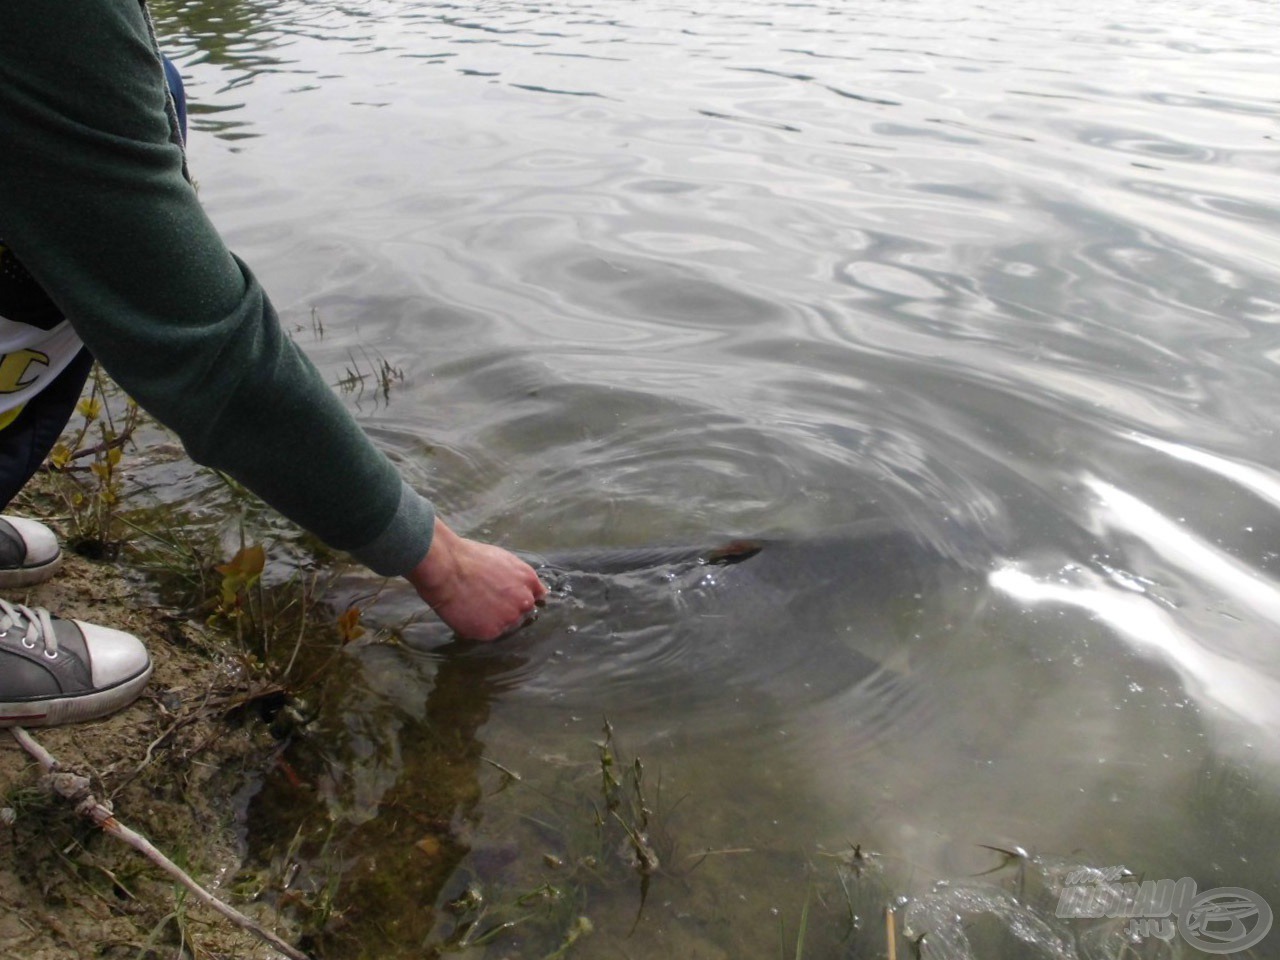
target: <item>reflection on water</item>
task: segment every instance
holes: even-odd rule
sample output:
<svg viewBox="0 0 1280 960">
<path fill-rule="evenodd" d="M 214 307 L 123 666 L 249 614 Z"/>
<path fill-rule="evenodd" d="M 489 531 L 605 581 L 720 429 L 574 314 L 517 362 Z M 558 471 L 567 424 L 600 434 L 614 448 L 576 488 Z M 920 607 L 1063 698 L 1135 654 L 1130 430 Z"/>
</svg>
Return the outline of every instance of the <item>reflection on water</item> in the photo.
<svg viewBox="0 0 1280 960">
<path fill-rule="evenodd" d="M 1280 90 L 1272 80 L 1280 18 L 1262 3 L 1082 4 L 1010 11 L 980 4 L 569 2 L 156 3 L 157 20 L 191 87 L 195 124 L 191 159 L 212 217 L 258 272 L 308 352 L 335 383 L 352 364 L 386 361 L 405 375 L 386 396 L 350 396 L 355 414 L 461 528 L 540 554 L 759 537 L 789 545 L 779 580 L 749 582 L 753 565 L 580 578 L 529 632 L 493 649 L 452 649 L 426 624 L 405 628 L 405 646 L 357 646 L 309 741 L 290 747 L 315 794 L 270 778 L 250 811 L 253 857 L 285 856 L 266 836 L 307 835 L 306 882 L 339 877 L 331 954 L 414 955 L 445 943 L 463 921 L 443 909 L 475 883 L 503 903 L 542 886 L 575 892 L 475 949 L 497 956 L 552 954 L 584 913 L 595 927 L 572 951 L 599 956 L 746 956 L 794 944 L 807 889 L 812 955 L 882 955 L 881 906 L 895 895 L 912 898 L 903 918 L 934 956 L 1122 956 L 1123 930 L 1054 916 L 1052 888 L 1073 865 L 1255 889 L 1277 906 L 1280 716 L 1276 715 L 1280 476 L 1274 442 L 1280 301 L 1274 180 Z M 595 742 L 605 713 L 672 802 L 662 828 L 680 852 L 652 876 L 642 912 L 618 833 L 584 866 L 600 772 Z M 870 517 L 903 534 L 916 549 L 839 537 Z M 376 613 L 391 625 L 416 611 L 409 599 L 391 596 Z M 1141 956 L 1177 955 L 1178 945 L 1129 944 Z M 692 869 L 691 851 L 726 850 Z M 963 937 L 937 925 L 964 914 Z"/>
</svg>

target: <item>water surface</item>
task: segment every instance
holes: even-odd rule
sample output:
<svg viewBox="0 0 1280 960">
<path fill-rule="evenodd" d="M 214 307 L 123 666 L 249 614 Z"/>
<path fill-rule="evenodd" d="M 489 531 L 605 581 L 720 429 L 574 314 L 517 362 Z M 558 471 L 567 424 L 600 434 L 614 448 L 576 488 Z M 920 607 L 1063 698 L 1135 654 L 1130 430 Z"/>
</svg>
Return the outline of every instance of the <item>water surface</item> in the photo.
<svg viewBox="0 0 1280 960">
<path fill-rule="evenodd" d="M 729 636 L 650 610 L 563 598 L 528 635 L 487 650 L 459 648 L 426 623 L 405 630 L 405 645 L 351 648 L 351 682 L 331 690 L 309 745 L 292 748 L 315 789 L 304 797 L 272 781 L 250 808 L 250 842 L 262 860 L 280 859 L 298 826 L 331 839 L 305 869 L 340 880 L 330 955 L 421 956 L 461 925 L 443 905 L 475 883 L 495 902 L 557 882 L 576 898 L 473 950 L 494 956 L 551 954 L 585 914 L 596 930 L 571 946 L 576 956 L 769 956 L 793 949 L 807 890 L 812 955 L 882 955 L 881 908 L 894 897 L 932 956 L 1121 956 L 1122 926 L 1053 916 L 1064 875 L 1082 865 L 1256 890 L 1280 908 L 1274 865 L 1280 853 L 1280 454 L 1277 447 L 1280 273 L 1276 266 L 1280 16 L 1256 1 L 1092 4 L 655 2 L 503 3 L 156 2 L 161 31 L 193 99 L 192 163 L 213 219 L 258 273 L 299 341 L 332 381 L 387 363 L 400 377 L 349 395 L 354 413 L 459 529 L 526 551 L 716 541 L 741 534 L 803 541 L 874 517 L 907 531 L 937 557 L 963 557 L 974 581 L 850 602 L 838 583 L 784 621 L 762 616 Z M 651 802 L 660 770 L 666 862 L 641 892 L 617 822 L 601 827 L 600 728 L 609 717 L 620 758 L 641 758 Z M 912 686 L 911 709 L 882 711 L 851 651 Z M 405 596 L 386 596 L 374 615 L 394 624 L 415 610 Z M 1146 939 L 1141 956 L 1198 954 Z M 1253 953 L 1280 956 L 1276 933 Z M 989 847 L 1028 853 L 1010 864 Z"/>
</svg>

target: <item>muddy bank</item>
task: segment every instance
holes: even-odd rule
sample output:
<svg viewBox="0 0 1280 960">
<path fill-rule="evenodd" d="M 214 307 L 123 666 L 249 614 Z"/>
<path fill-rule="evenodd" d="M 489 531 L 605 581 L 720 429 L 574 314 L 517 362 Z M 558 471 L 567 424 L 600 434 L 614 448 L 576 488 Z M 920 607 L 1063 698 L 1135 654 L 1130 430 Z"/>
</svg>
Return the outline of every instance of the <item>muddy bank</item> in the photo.
<svg viewBox="0 0 1280 960">
<path fill-rule="evenodd" d="M 145 835 L 199 881 L 289 940 L 294 933 L 262 907 L 226 891 L 238 868 L 236 811 L 274 761 L 279 746 L 257 711 L 261 682 L 248 679 L 224 636 L 188 614 L 157 602 L 154 586 L 122 565 L 89 561 L 68 551 L 66 566 L 54 581 L 8 599 L 135 633 L 146 642 L 155 663 L 154 677 L 140 700 L 122 712 L 98 722 L 31 732 L 65 767 L 90 777 L 97 796 L 110 798 L 119 819 Z M 5 731 L 0 731 L 0 805 L 15 812 L 13 827 L 0 830 L 0 959 L 27 960 L 79 957 L 268 957 L 276 954 L 193 903 L 138 854 L 86 824 L 40 788 L 40 770 Z M 25 504 L 28 516 L 41 513 L 39 497 Z"/>
</svg>

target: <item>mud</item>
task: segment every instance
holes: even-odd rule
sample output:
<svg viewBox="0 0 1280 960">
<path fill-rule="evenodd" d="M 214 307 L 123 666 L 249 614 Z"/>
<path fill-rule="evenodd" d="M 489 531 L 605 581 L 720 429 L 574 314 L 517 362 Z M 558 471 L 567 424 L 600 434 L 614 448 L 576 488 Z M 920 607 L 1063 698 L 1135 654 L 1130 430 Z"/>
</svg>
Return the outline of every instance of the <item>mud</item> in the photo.
<svg viewBox="0 0 1280 960">
<path fill-rule="evenodd" d="M 207 627 L 157 603 L 146 583 L 120 567 L 69 555 L 61 573 L 51 582 L 8 599 L 46 607 L 54 612 L 130 631 L 145 641 L 156 665 L 153 679 L 141 699 L 116 715 L 95 723 L 30 731 L 65 767 L 90 777 L 97 796 L 111 798 L 118 818 L 150 839 L 208 888 L 216 890 L 237 871 L 236 811 L 263 771 L 273 762 L 277 745 L 245 700 L 246 686 L 224 644 Z M 0 804 L 17 815 L 11 828 L 0 828 L 0 960 L 51 960 L 67 958 L 269 957 L 276 954 L 193 903 L 138 854 L 85 823 L 41 788 L 41 770 L 5 731 L 0 730 Z M 259 904 L 228 895 L 235 906 L 288 939 L 291 932 Z"/>
</svg>

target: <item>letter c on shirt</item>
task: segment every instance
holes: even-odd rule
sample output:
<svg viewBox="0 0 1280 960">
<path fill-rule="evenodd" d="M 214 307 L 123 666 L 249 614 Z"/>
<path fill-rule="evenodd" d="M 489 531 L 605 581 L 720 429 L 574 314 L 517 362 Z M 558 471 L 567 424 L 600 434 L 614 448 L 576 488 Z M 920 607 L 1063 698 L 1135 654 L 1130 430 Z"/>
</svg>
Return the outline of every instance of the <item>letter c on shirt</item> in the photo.
<svg viewBox="0 0 1280 960">
<path fill-rule="evenodd" d="M 39 371 L 31 371 L 32 365 L 37 364 L 47 367 L 49 363 L 48 355 L 39 351 L 30 349 L 23 349 L 0 356 L 0 394 L 14 393 L 32 384 L 39 377 Z"/>
</svg>

